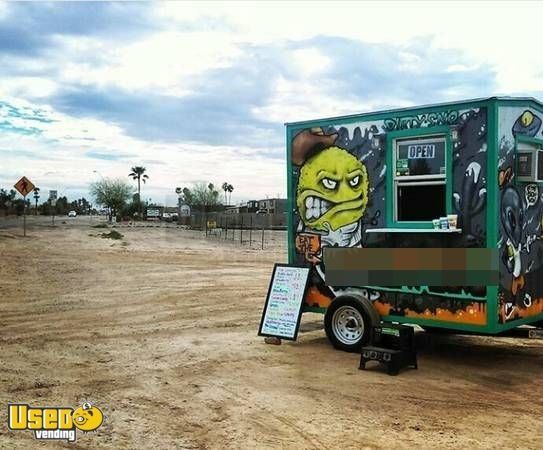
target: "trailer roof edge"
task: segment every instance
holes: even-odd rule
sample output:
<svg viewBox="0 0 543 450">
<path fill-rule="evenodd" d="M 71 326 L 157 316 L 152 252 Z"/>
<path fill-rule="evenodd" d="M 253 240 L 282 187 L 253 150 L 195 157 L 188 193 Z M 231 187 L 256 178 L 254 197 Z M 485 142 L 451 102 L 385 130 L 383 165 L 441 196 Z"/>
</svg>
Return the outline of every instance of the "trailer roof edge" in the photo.
<svg viewBox="0 0 543 450">
<path fill-rule="evenodd" d="M 414 110 L 457 105 L 484 102 L 493 100 L 502 101 L 525 102 L 529 101 L 543 107 L 543 102 L 540 101 L 533 97 L 521 97 L 499 96 L 492 96 L 490 97 L 476 98 L 457 101 L 437 103 L 397 108 L 363 112 L 339 116 L 333 116 L 321 118 L 317 118 L 291 122 L 285 122 L 283 126 L 301 125 L 318 121 L 332 121 L 336 120 L 347 119 L 384 114 L 405 112 Z"/>
</svg>

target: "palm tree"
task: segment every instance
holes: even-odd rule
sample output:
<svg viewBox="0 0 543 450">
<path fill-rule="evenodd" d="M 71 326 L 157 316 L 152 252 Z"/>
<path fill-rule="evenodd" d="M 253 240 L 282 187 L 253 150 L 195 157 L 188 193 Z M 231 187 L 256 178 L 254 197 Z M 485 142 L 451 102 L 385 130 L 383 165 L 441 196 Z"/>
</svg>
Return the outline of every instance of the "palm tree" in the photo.
<svg viewBox="0 0 543 450">
<path fill-rule="evenodd" d="M 35 187 L 33 193 L 34 191 L 35 207 L 35 215 L 39 214 L 38 213 L 38 201 L 40 197 L 39 193 L 40 189 L 39 187 Z"/>
<path fill-rule="evenodd" d="M 131 168 L 132 171 L 128 176 L 135 180 L 137 180 L 138 184 L 138 201 L 140 208 L 140 215 L 142 215 L 141 206 L 141 182 L 142 180 L 144 184 L 148 178 L 149 178 L 147 174 L 145 174 L 146 168 L 142 166 L 135 166 Z"/>
<path fill-rule="evenodd" d="M 229 184 L 228 183 L 227 190 L 229 194 L 229 203 L 231 203 L 231 193 L 232 193 L 234 189 L 233 185 Z"/>
<path fill-rule="evenodd" d="M 225 204 L 227 204 L 227 199 L 228 183 L 226 182 L 225 181 L 222 185 L 222 189 L 224 192 Z"/>
<path fill-rule="evenodd" d="M 144 184 L 148 178 L 149 178 L 147 174 L 145 174 L 146 168 L 141 166 L 136 166 L 131 168 L 132 172 L 129 175 L 132 179 L 137 180 L 138 184 L 138 197 L 141 198 L 140 194 L 141 190 L 141 182 L 142 180 Z"/>
</svg>

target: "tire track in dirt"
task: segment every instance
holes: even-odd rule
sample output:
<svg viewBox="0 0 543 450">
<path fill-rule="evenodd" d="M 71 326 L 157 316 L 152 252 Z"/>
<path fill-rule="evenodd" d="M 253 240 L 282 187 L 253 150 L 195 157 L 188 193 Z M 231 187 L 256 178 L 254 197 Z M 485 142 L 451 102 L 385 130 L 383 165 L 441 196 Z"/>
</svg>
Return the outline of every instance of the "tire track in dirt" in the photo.
<svg viewBox="0 0 543 450">
<path fill-rule="evenodd" d="M 299 436 L 306 445 L 302 448 L 323 449 L 325 450 L 331 448 L 318 439 L 317 437 L 304 431 L 303 427 L 299 426 L 295 421 L 276 413 L 271 409 L 261 405 L 256 405 L 247 397 L 242 396 L 239 392 L 236 392 L 228 388 L 220 383 L 213 383 L 213 388 L 222 391 L 221 403 L 228 402 L 228 408 L 235 406 L 242 407 L 247 409 L 258 410 L 258 416 L 251 415 L 249 420 L 261 428 L 269 433 L 271 429 L 276 428 L 276 433 L 292 432 Z M 214 408 L 221 411 L 223 417 L 222 421 L 226 420 L 229 416 L 223 406 L 214 404 Z M 197 377 L 191 379 L 199 386 L 206 386 L 206 380 Z M 225 365 L 236 361 L 228 360 L 221 363 Z M 272 427 L 274 421 L 279 424 L 279 427 Z M 295 448 L 301 448 L 300 444 L 295 442 Z M 239 359 L 240 362 L 247 359 Z"/>
</svg>

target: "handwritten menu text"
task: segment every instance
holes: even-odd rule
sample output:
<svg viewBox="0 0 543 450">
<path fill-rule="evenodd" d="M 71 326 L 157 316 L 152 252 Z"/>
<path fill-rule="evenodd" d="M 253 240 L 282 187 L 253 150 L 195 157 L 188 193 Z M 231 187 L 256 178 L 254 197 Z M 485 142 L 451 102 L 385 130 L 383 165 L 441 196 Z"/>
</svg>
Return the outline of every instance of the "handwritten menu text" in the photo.
<svg viewBox="0 0 543 450">
<path fill-rule="evenodd" d="M 277 265 L 275 269 L 274 275 L 268 295 L 268 300 L 261 326 L 260 334 L 265 335 L 269 335 L 291 339 L 295 339 L 306 285 L 310 268 L 281 266 Z"/>
</svg>

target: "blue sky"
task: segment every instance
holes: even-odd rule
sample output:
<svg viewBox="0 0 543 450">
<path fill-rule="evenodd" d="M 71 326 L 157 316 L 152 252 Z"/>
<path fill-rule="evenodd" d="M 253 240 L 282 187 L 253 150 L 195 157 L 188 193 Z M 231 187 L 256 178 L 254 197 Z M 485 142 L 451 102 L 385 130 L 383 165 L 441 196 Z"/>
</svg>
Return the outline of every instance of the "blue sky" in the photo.
<svg viewBox="0 0 543 450">
<path fill-rule="evenodd" d="M 331 3 L 146 3 L 82 2 L 36 3 L 0 3 L 0 187 L 10 187 L 23 173 L 44 190 L 55 189 L 71 197 L 87 195 L 88 184 L 102 176 L 126 177 L 132 165 L 146 165 L 150 178 L 143 197 L 172 204 L 175 200 L 174 188 L 205 180 L 219 185 L 226 180 L 234 185 L 233 201 L 285 194 L 284 122 L 388 108 L 495 95 L 528 95 L 542 98 L 543 69 L 539 30 L 543 7 L 535 2 L 490 3 L 462 2 L 433 4 L 429 2 Z"/>
</svg>

